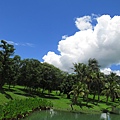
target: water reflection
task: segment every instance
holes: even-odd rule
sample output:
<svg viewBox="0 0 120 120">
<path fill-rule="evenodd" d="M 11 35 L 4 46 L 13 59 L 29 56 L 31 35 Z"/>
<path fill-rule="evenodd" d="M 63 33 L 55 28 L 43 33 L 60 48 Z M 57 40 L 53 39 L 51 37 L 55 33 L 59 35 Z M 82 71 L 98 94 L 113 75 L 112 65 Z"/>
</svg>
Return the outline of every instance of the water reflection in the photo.
<svg viewBox="0 0 120 120">
<path fill-rule="evenodd" d="M 53 117 L 55 113 L 55 112 L 51 107 L 50 109 L 50 113 L 51 117 Z"/>
<path fill-rule="evenodd" d="M 75 113 L 75 119 L 78 119 L 78 115 L 79 114 Z"/>
<path fill-rule="evenodd" d="M 107 113 L 102 113 L 100 117 L 101 120 L 112 120 L 110 119 L 110 115 L 107 111 Z"/>
<path fill-rule="evenodd" d="M 39 111 L 35 112 L 28 117 L 23 119 L 26 120 L 120 120 L 120 115 L 116 115 L 110 114 L 111 115 L 107 114 L 102 114 L 104 113 L 100 114 L 84 114 L 76 113 L 68 112 L 60 111 L 56 111 L 52 109 L 49 111 Z M 107 115 L 106 116 L 106 117 L 103 116 Z"/>
</svg>

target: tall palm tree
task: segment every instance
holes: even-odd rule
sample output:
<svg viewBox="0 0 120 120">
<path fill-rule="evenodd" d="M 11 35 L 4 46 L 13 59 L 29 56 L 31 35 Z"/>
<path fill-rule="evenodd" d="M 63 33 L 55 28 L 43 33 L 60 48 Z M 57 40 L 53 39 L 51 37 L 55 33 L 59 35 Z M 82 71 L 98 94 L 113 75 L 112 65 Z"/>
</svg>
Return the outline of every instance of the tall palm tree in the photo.
<svg viewBox="0 0 120 120">
<path fill-rule="evenodd" d="M 86 64 L 82 63 L 77 63 L 79 64 L 74 64 L 74 71 L 77 75 L 77 79 L 78 81 L 77 85 L 74 86 L 75 89 L 72 90 L 76 93 L 74 93 L 75 101 L 76 103 L 76 100 L 79 95 L 79 94 L 83 93 L 83 100 L 87 99 L 86 100 L 88 104 L 88 99 L 89 91 L 87 83 L 88 77 L 88 66 Z"/>
<path fill-rule="evenodd" d="M 118 76 L 114 73 L 112 72 L 111 74 L 107 76 L 107 80 L 105 84 L 104 90 L 102 91 L 106 96 L 106 101 L 107 103 L 110 96 L 112 102 L 114 102 L 116 98 L 116 95 L 120 93 L 120 86 L 117 81 L 118 80 Z"/>
<path fill-rule="evenodd" d="M 99 87 L 100 81 L 100 68 L 99 70 L 100 65 L 99 65 L 97 60 L 95 58 L 91 59 L 91 57 L 88 61 L 89 76 L 89 80 L 88 84 L 89 82 L 88 86 L 90 91 L 93 92 L 93 100 L 95 100 L 96 93 L 98 90 L 98 102 L 100 98 L 100 91 L 99 89 L 100 85 Z"/>
</svg>

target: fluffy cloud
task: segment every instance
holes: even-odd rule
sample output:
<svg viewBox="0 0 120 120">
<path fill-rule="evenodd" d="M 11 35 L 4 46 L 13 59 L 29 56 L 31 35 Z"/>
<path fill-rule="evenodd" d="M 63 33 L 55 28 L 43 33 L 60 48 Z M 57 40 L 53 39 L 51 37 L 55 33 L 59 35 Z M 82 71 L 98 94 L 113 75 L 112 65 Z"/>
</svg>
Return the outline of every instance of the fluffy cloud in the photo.
<svg viewBox="0 0 120 120">
<path fill-rule="evenodd" d="M 90 24 L 91 20 L 91 17 L 89 16 L 83 16 L 85 17 L 77 18 L 75 22 L 76 26 L 79 30 L 85 30 L 93 28 L 92 27 L 91 22 Z"/>
<path fill-rule="evenodd" d="M 116 75 L 120 76 L 120 70 L 112 70 L 109 68 L 103 68 L 105 69 L 101 69 L 101 73 L 102 72 L 107 75 L 108 75 L 112 72 L 118 74 Z"/>
<path fill-rule="evenodd" d="M 58 46 L 58 50 L 60 53 L 60 55 L 58 55 L 53 52 L 49 51 L 43 58 L 44 62 L 46 62 L 50 63 L 63 70 L 70 72 L 72 67 L 73 67 L 73 63 L 80 62 L 86 63 L 87 62 L 89 58 L 96 58 L 99 62 L 102 68 L 107 68 L 112 64 L 120 63 L 120 54 L 119 56 L 120 50 L 120 28 L 119 30 L 120 24 L 120 16 L 109 17 L 111 16 L 109 15 L 103 15 L 98 17 L 92 16 L 85 16 L 78 18 L 76 18 L 75 24 L 78 29 L 78 32 L 71 36 L 66 36 L 66 35 L 62 37 L 62 40 L 60 40 Z M 94 22 L 96 23 L 93 27 Z"/>
</svg>

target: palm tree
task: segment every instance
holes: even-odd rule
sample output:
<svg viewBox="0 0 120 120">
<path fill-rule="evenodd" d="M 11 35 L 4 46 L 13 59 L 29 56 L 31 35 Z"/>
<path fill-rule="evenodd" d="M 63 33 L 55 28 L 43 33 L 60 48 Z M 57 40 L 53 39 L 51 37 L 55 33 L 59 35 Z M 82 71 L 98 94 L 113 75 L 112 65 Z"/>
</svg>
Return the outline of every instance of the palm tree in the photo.
<svg viewBox="0 0 120 120">
<path fill-rule="evenodd" d="M 82 92 L 83 94 L 83 100 L 86 100 L 88 104 L 88 99 L 89 91 L 87 83 L 88 81 L 88 72 L 89 74 L 88 70 L 88 66 L 86 64 L 82 63 L 77 63 L 79 64 L 74 64 L 74 71 L 75 71 L 77 75 L 77 79 L 78 81 L 77 85 L 74 86 L 75 90 L 74 88 L 75 96 L 74 94 L 75 100 L 76 102 L 76 97 L 77 99 L 78 95 L 75 94 L 77 93 L 77 94 Z M 78 92 L 76 92 L 76 88 L 77 90 Z"/>
<path fill-rule="evenodd" d="M 76 73 L 78 80 L 78 81 L 85 82 L 86 76 L 87 78 L 87 73 L 88 69 L 87 65 L 83 63 L 80 63 L 76 64 L 76 63 L 72 65 L 74 65 L 74 69 L 73 67 L 75 73 Z"/>
<path fill-rule="evenodd" d="M 97 63 L 99 62 L 94 58 L 95 59 L 89 59 L 88 62 L 88 67 L 89 75 L 88 73 L 89 78 L 88 81 L 89 79 L 88 85 L 89 91 L 93 92 L 93 100 L 95 100 L 95 97 L 97 93 L 98 95 L 98 102 L 100 99 L 100 91 L 101 77 L 101 73 L 99 67 L 101 66 Z"/>
<path fill-rule="evenodd" d="M 118 80 L 118 76 L 114 73 L 112 72 L 111 74 L 107 76 L 107 80 L 105 84 L 104 89 L 102 92 L 103 93 L 106 95 L 106 101 L 107 103 L 110 96 L 112 102 L 114 102 L 116 98 L 116 97 L 120 92 L 120 86 L 117 81 Z"/>
<path fill-rule="evenodd" d="M 98 62 L 95 58 L 91 59 L 91 57 L 88 61 L 88 64 L 89 70 L 96 72 L 99 72 L 101 70 L 99 69 L 100 65 L 98 63 Z"/>
<path fill-rule="evenodd" d="M 105 80 L 104 73 L 98 72 L 97 73 L 97 89 L 98 99 L 98 103 L 100 101 L 100 97 L 104 83 L 104 78 Z"/>
<path fill-rule="evenodd" d="M 78 97 L 80 96 L 84 96 L 86 91 L 85 91 L 87 87 L 87 85 L 86 84 L 82 84 L 82 82 L 78 82 L 77 84 L 73 85 L 73 90 L 68 94 L 73 94 L 73 99 L 72 100 L 73 104 L 77 104 L 78 102 Z"/>
</svg>

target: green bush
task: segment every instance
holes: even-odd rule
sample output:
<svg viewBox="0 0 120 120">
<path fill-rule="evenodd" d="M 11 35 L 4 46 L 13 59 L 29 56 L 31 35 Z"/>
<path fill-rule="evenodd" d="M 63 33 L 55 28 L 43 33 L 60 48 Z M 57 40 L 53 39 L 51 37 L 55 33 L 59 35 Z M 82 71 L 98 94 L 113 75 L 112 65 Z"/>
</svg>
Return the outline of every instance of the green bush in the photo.
<svg viewBox="0 0 120 120">
<path fill-rule="evenodd" d="M 50 102 L 44 99 L 32 98 L 28 98 L 30 99 L 16 100 L 12 100 L 9 102 L 5 104 L 0 106 L 0 120 L 10 120 L 15 119 L 22 118 L 29 115 L 29 113 L 30 113 L 36 110 L 43 109 L 48 109 L 54 105 Z"/>
</svg>

